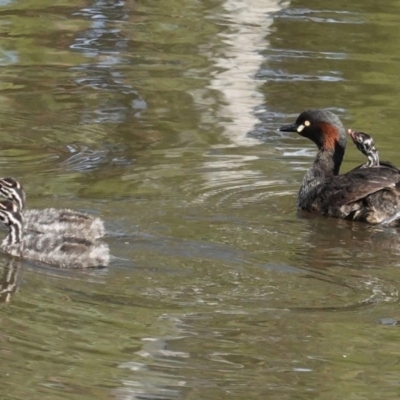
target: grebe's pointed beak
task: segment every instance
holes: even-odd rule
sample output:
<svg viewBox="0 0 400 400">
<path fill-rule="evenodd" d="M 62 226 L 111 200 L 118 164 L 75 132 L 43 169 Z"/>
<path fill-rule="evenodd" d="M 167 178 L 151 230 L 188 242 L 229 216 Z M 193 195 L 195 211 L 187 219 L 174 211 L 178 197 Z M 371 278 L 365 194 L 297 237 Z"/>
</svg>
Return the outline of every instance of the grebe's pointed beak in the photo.
<svg viewBox="0 0 400 400">
<path fill-rule="evenodd" d="M 279 130 L 279 131 L 286 132 L 299 132 L 299 128 L 301 125 L 300 126 L 295 123 L 294 124 L 286 125 L 280 127 Z"/>
</svg>

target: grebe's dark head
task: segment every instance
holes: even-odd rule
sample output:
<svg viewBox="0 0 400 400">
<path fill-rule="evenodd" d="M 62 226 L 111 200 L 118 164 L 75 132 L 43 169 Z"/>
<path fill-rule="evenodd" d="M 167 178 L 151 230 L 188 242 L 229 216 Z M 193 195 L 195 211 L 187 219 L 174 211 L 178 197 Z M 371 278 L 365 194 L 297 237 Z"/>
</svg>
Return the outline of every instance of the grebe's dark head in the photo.
<svg viewBox="0 0 400 400">
<path fill-rule="evenodd" d="M 302 136 L 306 137 L 313 141 L 318 147 L 319 149 L 331 151 L 335 152 L 339 147 L 344 150 L 346 143 L 346 132 L 344 127 L 339 118 L 333 113 L 327 110 L 311 109 L 301 113 L 294 124 L 286 125 L 279 128 L 280 131 L 289 132 L 296 132 Z"/>
</svg>

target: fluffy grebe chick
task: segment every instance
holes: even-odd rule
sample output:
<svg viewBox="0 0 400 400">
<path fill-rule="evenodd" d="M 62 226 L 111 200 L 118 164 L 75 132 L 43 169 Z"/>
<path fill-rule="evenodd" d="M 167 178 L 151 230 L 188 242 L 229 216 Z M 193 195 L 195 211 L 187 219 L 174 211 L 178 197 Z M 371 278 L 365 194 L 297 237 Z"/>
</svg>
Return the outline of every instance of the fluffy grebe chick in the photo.
<svg viewBox="0 0 400 400">
<path fill-rule="evenodd" d="M 13 202 L 9 200 L 0 201 L 0 222 L 4 223 L 8 229 L 8 234 L 0 246 L 3 251 L 11 255 L 38 261 L 48 264 L 66 268 L 83 268 L 107 266 L 109 262 L 109 249 L 107 245 L 103 243 L 96 243 L 83 238 L 62 236 L 56 233 L 39 233 L 30 231 L 24 232 L 23 222 L 19 207 Z"/>
<path fill-rule="evenodd" d="M 395 170 L 400 172 L 398 168 L 392 163 L 387 161 L 380 161 L 378 152 L 375 146 L 374 139 L 368 134 L 363 132 L 355 131 L 348 129 L 348 133 L 358 150 L 368 157 L 368 162 L 356 168 L 370 168 L 380 166 L 384 166 Z"/>
<path fill-rule="evenodd" d="M 374 139 L 368 134 L 363 132 L 357 131 L 351 130 L 353 129 L 348 129 L 348 133 L 354 143 L 359 151 L 363 153 L 368 158 L 368 162 L 362 165 L 361 168 L 368 168 L 372 167 L 379 166 L 379 154 L 375 146 Z"/>
<path fill-rule="evenodd" d="M 298 207 L 303 210 L 318 214 L 339 218 L 376 224 L 382 223 L 400 227 L 400 183 L 400 172 L 397 168 L 382 164 L 373 168 L 357 168 L 345 174 L 339 175 L 339 171 L 344 155 L 346 143 L 346 130 L 338 117 L 330 111 L 322 110 L 308 110 L 301 113 L 295 123 L 281 127 L 280 131 L 291 132 L 296 132 L 314 142 L 318 148 L 318 152 L 313 164 L 306 174 L 301 185 L 298 196 Z"/>
<path fill-rule="evenodd" d="M 16 203 L 22 211 L 24 222 L 24 229 L 40 232 L 56 232 L 63 235 L 93 239 L 102 238 L 105 234 L 104 222 L 99 217 L 94 217 L 88 214 L 69 209 L 58 209 L 54 208 L 38 209 L 24 209 L 26 200 L 26 195 L 22 185 L 18 181 L 13 178 L 0 178 L 0 194 Z"/>
</svg>

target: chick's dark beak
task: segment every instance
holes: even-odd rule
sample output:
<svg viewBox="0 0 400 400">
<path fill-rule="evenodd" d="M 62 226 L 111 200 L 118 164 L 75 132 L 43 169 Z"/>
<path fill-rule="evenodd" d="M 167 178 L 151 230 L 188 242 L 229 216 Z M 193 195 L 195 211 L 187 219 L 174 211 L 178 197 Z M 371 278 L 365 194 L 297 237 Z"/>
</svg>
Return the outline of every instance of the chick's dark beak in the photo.
<svg viewBox="0 0 400 400">
<path fill-rule="evenodd" d="M 286 132 L 297 132 L 298 130 L 298 125 L 295 123 L 293 123 L 293 124 L 281 126 L 279 129 L 279 131 Z"/>
</svg>

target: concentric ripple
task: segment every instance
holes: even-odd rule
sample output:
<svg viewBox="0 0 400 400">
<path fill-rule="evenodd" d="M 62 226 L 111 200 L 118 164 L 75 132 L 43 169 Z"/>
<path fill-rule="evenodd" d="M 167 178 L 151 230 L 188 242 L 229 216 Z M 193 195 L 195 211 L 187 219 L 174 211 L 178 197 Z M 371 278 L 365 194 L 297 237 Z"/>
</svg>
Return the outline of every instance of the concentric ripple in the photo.
<svg viewBox="0 0 400 400">
<path fill-rule="evenodd" d="M 234 207 L 241 207 L 247 203 L 256 203 L 261 202 L 271 196 L 282 196 L 294 194 L 296 192 L 287 186 L 287 182 L 283 180 L 267 180 L 259 174 L 253 171 L 235 171 L 235 175 L 230 172 L 216 172 L 209 175 L 211 179 L 203 184 L 197 191 L 197 196 L 194 203 L 202 203 L 210 201 L 219 206 L 223 204 L 228 204 Z"/>
<path fill-rule="evenodd" d="M 211 203 L 216 206 L 220 206 L 224 205 L 234 207 L 242 207 L 246 204 L 259 203 L 271 197 L 280 197 L 295 194 L 297 190 L 296 186 L 289 183 L 278 169 L 280 163 L 273 160 L 261 160 L 259 155 L 252 155 L 211 155 L 196 172 L 201 176 L 201 179 L 193 179 L 187 182 L 184 187 L 184 191 L 194 196 L 192 202 L 196 204 Z M 262 154 L 261 149 L 258 153 Z"/>
</svg>

